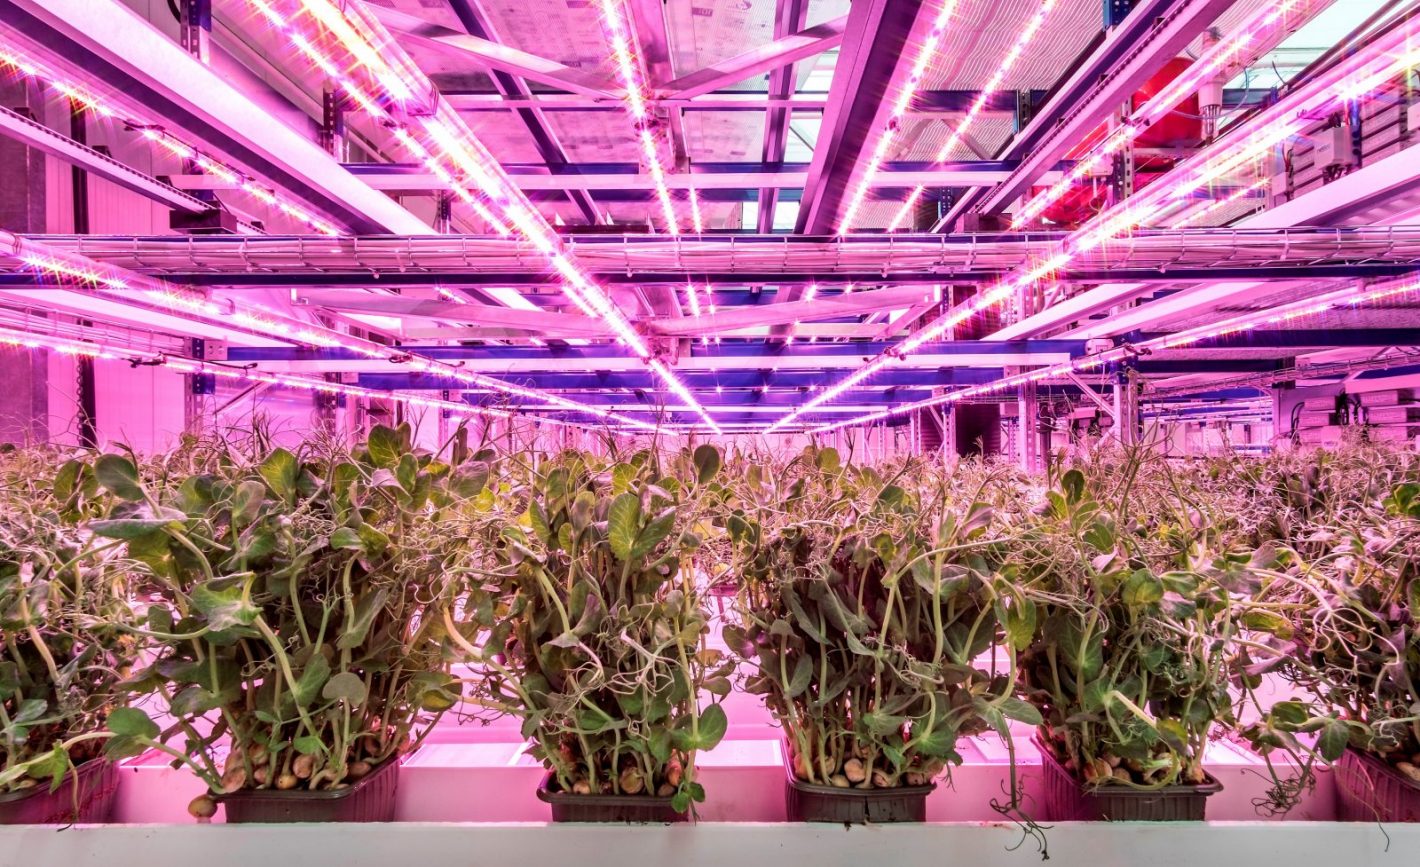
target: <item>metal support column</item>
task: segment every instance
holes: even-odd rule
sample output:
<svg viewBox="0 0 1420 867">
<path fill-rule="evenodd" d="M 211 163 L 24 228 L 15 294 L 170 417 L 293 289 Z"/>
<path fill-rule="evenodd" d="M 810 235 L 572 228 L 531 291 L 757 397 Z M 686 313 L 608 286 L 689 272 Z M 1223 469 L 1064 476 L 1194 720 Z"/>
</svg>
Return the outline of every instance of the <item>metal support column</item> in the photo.
<svg viewBox="0 0 1420 867">
<path fill-rule="evenodd" d="M 322 96 L 322 118 L 318 136 L 320 145 L 341 163 L 347 163 L 351 161 L 348 143 L 346 116 L 346 101 L 344 96 L 327 86 Z"/>
<path fill-rule="evenodd" d="M 1021 469 L 1028 473 L 1040 473 L 1043 469 L 1037 383 L 1027 382 L 1018 387 L 1017 425 L 1018 451 Z"/>
<path fill-rule="evenodd" d="M 212 25 L 212 0 L 180 0 L 180 41 L 183 48 L 190 54 L 205 64 L 209 63 L 210 40 Z"/>
<path fill-rule="evenodd" d="M 78 438 L 81 448 L 96 448 L 98 444 L 96 405 L 96 376 L 93 356 L 81 355 L 76 358 L 76 397 Z M 91 230 L 88 172 L 75 164 L 71 169 L 71 201 L 73 229 L 77 235 L 88 234 Z M 87 144 L 87 111 L 81 103 L 71 101 L 69 105 L 70 115 L 71 138 L 81 144 Z M 89 325 L 86 320 L 80 324 Z"/>
<path fill-rule="evenodd" d="M 1132 363 L 1124 363 L 1119 366 L 1116 372 L 1114 392 L 1114 402 L 1115 434 L 1123 445 L 1130 446 L 1137 444 L 1140 438 L 1141 427 L 1138 379 L 1137 371 Z"/>
</svg>

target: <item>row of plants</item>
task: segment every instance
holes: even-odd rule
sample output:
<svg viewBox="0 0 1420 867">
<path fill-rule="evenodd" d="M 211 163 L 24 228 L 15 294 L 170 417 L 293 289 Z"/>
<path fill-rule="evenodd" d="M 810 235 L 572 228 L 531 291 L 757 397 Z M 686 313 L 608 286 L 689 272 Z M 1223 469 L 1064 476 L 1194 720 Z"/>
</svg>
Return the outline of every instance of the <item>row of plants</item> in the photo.
<svg viewBox="0 0 1420 867">
<path fill-rule="evenodd" d="M 838 821 L 921 820 L 929 791 L 960 762 L 963 740 L 991 732 L 1016 756 L 1018 733 L 1032 730 L 1048 771 L 1044 790 L 1023 792 L 1015 768 L 996 808 L 1021 822 L 1081 818 L 1197 818 L 1216 783 L 1204 768 L 1206 744 L 1223 736 L 1245 741 L 1266 758 L 1276 784 L 1265 809 L 1285 812 L 1312 783 L 1316 766 L 1336 762 L 1363 818 L 1420 818 L 1375 795 L 1377 773 L 1420 790 L 1420 646 L 1412 613 L 1419 606 L 1420 464 L 1412 453 L 1357 445 L 1319 452 L 1177 464 L 1143 450 L 1078 452 L 1035 479 L 998 464 L 907 458 L 861 467 L 817 446 L 791 455 L 658 445 L 543 454 L 468 447 L 462 431 L 434 453 L 414 447 L 410 429 L 378 427 L 356 448 L 318 440 L 287 450 L 258 430 L 240 441 L 191 439 L 167 456 L 71 455 L 31 448 L 0 455 L 0 750 L 0 808 L 48 793 L 75 809 L 103 793 L 83 772 L 152 749 L 191 769 L 205 789 L 190 808 L 201 819 L 224 803 L 228 820 L 391 819 L 400 760 L 449 712 L 476 722 L 512 714 L 548 773 L 539 791 L 557 819 L 675 820 L 706 796 L 695 766 L 729 729 L 723 700 L 737 687 L 762 697 L 784 734 L 787 799 L 797 816 Z M 712 596 L 735 598 L 721 623 Z"/>
</svg>

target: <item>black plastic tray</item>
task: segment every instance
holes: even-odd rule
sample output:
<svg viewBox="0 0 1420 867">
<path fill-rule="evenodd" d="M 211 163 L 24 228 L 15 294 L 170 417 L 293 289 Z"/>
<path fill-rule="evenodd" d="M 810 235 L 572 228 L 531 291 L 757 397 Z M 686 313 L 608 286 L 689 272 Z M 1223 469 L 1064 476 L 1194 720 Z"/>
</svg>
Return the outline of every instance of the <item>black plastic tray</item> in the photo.
<svg viewBox="0 0 1420 867">
<path fill-rule="evenodd" d="M 108 821 L 118 786 L 119 769 L 115 763 L 99 758 L 85 762 L 72 770 L 58 788 L 51 792 L 45 782 L 25 791 L 0 794 L 0 825 L 27 824 L 59 825 L 104 823 Z"/>
<path fill-rule="evenodd" d="M 250 789 L 214 796 L 225 808 L 226 822 L 232 823 L 371 822 L 390 822 L 395 820 L 396 798 L 401 760 L 397 757 L 386 761 L 366 776 L 344 789 L 314 791 L 304 790 Z"/>
<path fill-rule="evenodd" d="M 1420 822 L 1420 786 L 1379 758 L 1356 750 L 1348 749 L 1334 766 L 1338 791 L 1338 819 L 1342 821 L 1387 822 Z"/>
<path fill-rule="evenodd" d="M 786 813 L 790 821 L 848 824 L 923 822 L 926 818 L 926 799 L 936 788 L 936 784 L 870 789 L 842 788 L 805 782 L 794 776 L 787 746 L 781 744 L 786 778 Z"/>
<path fill-rule="evenodd" d="M 673 798 L 647 795 L 581 795 L 553 789 L 554 776 L 550 771 L 543 779 L 537 790 L 537 798 L 550 805 L 553 822 L 633 823 L 670 823 L 686 821 L 686 814 L 675 811 L 671 804 Z"/>
<path fill-rule="evenodd" d="M 1036 739 L 1041 758 L 1044 786 L 1036 818 L 1040 821 L 1204 821 L 1208 797 L 1222 790 L 1222 784 L 1209 774 L 1203 784 L 1178 784 L 1155 789 L 1137 789 L 1122 785 L 1105 785 L 1089 789 L 1060 764 L 1051 747 Z"/>
</svg>

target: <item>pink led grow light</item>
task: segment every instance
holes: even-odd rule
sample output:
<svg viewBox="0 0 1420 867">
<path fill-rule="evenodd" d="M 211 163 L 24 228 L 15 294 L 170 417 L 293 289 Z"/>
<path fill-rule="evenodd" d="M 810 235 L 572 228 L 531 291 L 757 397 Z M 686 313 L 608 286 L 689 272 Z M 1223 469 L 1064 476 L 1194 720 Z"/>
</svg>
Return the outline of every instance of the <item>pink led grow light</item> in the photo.
<svg viewBox="0 0 1420 867">
<path fill-rule="evenodd" d="M 1219 42 L 1210 47 L 1194 63 L 1146 102 L 1058 181 L 1040 194 L 1026 202 L 1013 220 L 1012 227 L 1019 228 L 1034 220 L 1066 194 L 1073 186 L 1103 166 L 1105 162 L 1128 147 L 1139 134 L 1174 111 L 1176 106 L 1208 81 L 1226 73 L 1262 53 L 1266 46 L 1268 35 L 1284 31 L 1311 14 L 1316 7 L 1327 5 L 1333 0 L 1270 0 Z"/>
<path fill-rule="evenodd" d="M 301 11 L 356 60 L 356 69 L 343 71 L 340 84 L 348 92 L 360 92 L 363 104 L 383 105 L 387 99 L 414 101 L 414 110 L 398 110 L 404 126 L 411 134 L 418 129 L 427 139 L 425 149 L 444 159 L 446 172 L 460 171 L 481 190 L 487 203 L 509 227 L 523 235 L 548 261 L 563 279 L 562 291 L 581 311 L 606 323 L 621 342 L 651 367 L 673 393 L 690 398 L 687 402 L 714 430 L 716 423 L 665 363 L 658 363 L 646 343 L 604 291 L 562 249 L 561 240 L 520 191 L 508 181 L 497 162 L 377 21 L 358 5 L 335 6 L 330 0 L 298 0 Z M 265 0 L 247 1 L 288 36 L 295 34 L 312 46 L 322 35 L 301 29 L 306 20 L 283 15 Z M 353 79 L 357 68 L 385 95 L 385 100 Z M 428 94 L 426 105 L 414 99 L 417 94 Z M 339 71 L 339 66 L 327 58 L 327 62 Z"/>
<path fill-rule="evenodd" d="M 129 301 L 128 292 L 197 321 L 228 328 L 235 326 L 267 338 L 273 337 L 299 344 L 343 349 L 362 357 L 398 363 L 413 371 L 450 377 L 468 385 L 528 399 L 554 407 L 618 421 L 629 426 L 653 429 L 657 426 L 557 395 L 517 385 L 463 369 L 459 366 L 413 355 L 389 346 L 324 329 L 314 329 L 296 319 L 231 301 L 219 304 L 194 291 L 117 268 L 101 265 L 80 255 L 54 250 L 37 242 L 0 231 L 0 253 L 13 256 L 35 270 L 84 288 Z"/>
<path fill-rule="evenodd" d="M 966 114 L 957 122 L 946 141 L 937 152 L 934 162 L 944 162 L 966 135 L 991 98 L 1004 85 L 1004 80 L 1047 19 L 1059 0 L 1043 0 L 1040 8 L 1018 35 L 1016 41 L 970 106 Z M 907 218 L 926 189 L 925 185 L 917 185 L 892 220 L 888 228 L 889 232 L 897 230 Z"/>
<path fill-rule="evenodd" d="M 1347 58 L 1325 74 L 1257 116 L 1251 125 L 1259 129 L 1242 137 L 1243 141 L 1217 139 L 1177 169 L 1178 177 L 1159 181 L 1115 207 L 1098 215 L 1060 243 L 1053 255 L 1034 267 L 1002 281 L 958 309 L 948 311 L 900 343 L 865 363 L 862 367 L 770 425 L 765 433 L 775 432 L 812 409 L 827 403 L 902 357 L 939 338 L 978 313 L 997 307 L 1015 296 L 1019 290 L 1063 268 L 1081 254 L 1150 220 L 1220 177 L 1268 154 L 1275 145 L 1301 132 L 1325 112 L 1372 92 L 1420 61 L 1420 49 L 1411 45 L 1417 24 L 1411 22 L 1373 45 L 1372 51 Z"/>
<path fill-rule="evenodd" d="M 861 177 L 851 196 L 838 230 L 840 235 L 849 231 L 879 169 L 893 143 L 910 108 L 912 99 L 921 85 L 929 66 L 935 59 L 955 11 L 958 0 L 943 0 L 926 39 L 920 45 L 908 78 L 903 84 L 885 125 L 861 173 Z"/>
<path fill-rule="evenodd" d="M 264 185 L 234 167 L 207 154 L 156 124 L 118 111 L 106 104 L 102 98 L 54 73 L 23 53 L 16 46 L 0 46 L 0 69 L 8 69 L 46 85 L 72 102 L 99 116 L 120 122 L 129 127 L 140 130 L 144 138 L 159 145 L 172 154 L 191 161 L 200 169 L 238 187 L 268 207 L 273 207 L 294 220 L 324 235 L 340 235 L 339 229 L 269 186 Z"/>
</svg>

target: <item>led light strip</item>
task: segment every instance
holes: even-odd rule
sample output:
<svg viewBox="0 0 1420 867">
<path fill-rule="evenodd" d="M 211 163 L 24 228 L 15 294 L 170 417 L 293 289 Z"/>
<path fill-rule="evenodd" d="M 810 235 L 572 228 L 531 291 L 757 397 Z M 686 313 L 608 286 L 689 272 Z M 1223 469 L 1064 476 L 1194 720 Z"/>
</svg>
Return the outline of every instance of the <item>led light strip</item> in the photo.
<svg viewBox="0 0 1420 867">
<path fill-rule="evenodd" d="M 652 176 L 668 234 L 680 235 L 674 204 L 661 159 L 661 146 L 654 133 L 655 121 L 650 112 L 646 77 L 639 58 L 634 50 L 634 38 L 628 18 L 624 13 L 620 0 L 598 0 L 618 76 L 626 92 L 626 104 L 631 113 L 646 166 Z M 697 199 L 693 190 L 690 195 L 693 229 L 699 235 L 703 230 Z M 667 137 L 666 147 L 673 146 Z"/>
<path fill-rule="evenodd" d="M 465 402 L 423 397 L 324 380 L 229 366 L 217 363 L 190 359 L 144 349 L 114 346 L 51 335 L 42 335 L 0 325 L 0 346 L 48 350 L 103 360 L 128 361 L 139 360 L 185 374 L 208 374 L 227 379 L 270 384 L 286 388 L 351 397 L 392 401 L 416 408 L 439 409 L 470 417 L 521 418 L 559 426 L 590 427 L 588 423 L 543 416 L 535 416 L 496 408 L 475 406 Z M 592 414 L 617 422 L 622 426 L 654 431 L 662 430 L 655 425 L 612 413 L 602 412 Z"/>
<path fill-rule="evenodd" d="M 839 225 L 838 233 L 842 235 L 849 231 L 893 142 L 909 111 L 912 99 L 921 85 L 927 70 L 941 48 L 944 37 L 959 0 L 943 0 L 927 36 L 920 45 L 909 75 L 892 107 L 889 117 L 862 171 L 862 175 L 850 198 L 849 204 Z"/>
<path fill-rule="evenodd" d="M 561 239 L 535 210 L 524 194 L 510 183 L 490 153 L 478 142 L 459 115 L 422 78 L 422 73 L 407 63 L 397 70 L 390 62 L 404 56 L 378 21 L 356 4 L 336 6 L 331 0 L 294 0 L 356 59 L 364 72 L 389 94 L 432 92 L 435 109 L 410 114 L 406 125 L 420 129 L 434 144 L 426 149 L 442 156 L 478 186 L 491 206 L 500 212 L 500 220 L 525 237 L 551 264 L 564 281 L 561 289 L 580 310 L 605 322 L 624 345 L 653 368 L 673 393 L 690 395 L 669 366 L 657 362 L 647 344 L 605 292 L 563 250 Z M 270 9 L 267 19 L 287 33 L 299 33 L 294 16 L 288 18 L 275 11 L 266 0 L 247 0 L 259 9 Z M 716 422 L 692 396 L 688 403 L 714 429 Z M 341 86 L 350 92 L 362 90 L 349 74 L 344 75 Z M 363 102 L 378 105 L 383 101 L 363 91 Z M 419 81 L 418 87 L 407 84 L 406 78 Z M 315 45 L 312 39 L 302 33 L 307 44 Z M 327 60 L 339 72 L 339 65 Z"/>
<path fill-rule="evenodd" d="M 0 45 L 0 70 L 9 70 L 43 83 L 72 102 L 103 118 L 113 120 L 140 131 L 144 138 L 159 145 L 172 154 L 191 161 L 202 170 L 238 187 L 266 206 L 274 208 L 297 222 L 308 226 L 320 234 L 335 236 L 341 234 L 338 228 L 270 187 L 263 185 L 239 170 L 206 154 L 153 123 L 121 115 L 96 95 L 59 77 L 36 62 L 25 58 L 17 47 Z"/>
<path fill-rule="evenodd" d="M 1020 228 L 1039 217 L 1044 211 L 1057 202 L 1077 183 L 1100 168 L 1105 162 L 1129 146 L 1143 131 L 1172 113 L 1181 102 L 1210 79 L 1222 74 L 1262 52 L 1261 37 L 1267 33 L 1288 27 L 1287 17 L 1294 12 L 1308 13 L 1316 3 L 1305 0 L 1272 0 L 1212 47 L 1186 70 L 1146 102 L 1058 181 L 1040 194 L 1026 202 L 1012 221 L 1012 228 Z"/>
<path fill-rule="evenodd" d="M 1096 372 L 1105 365 L 1151 350 L 1175 349 L 1250 331 L 1265 326 L 1290 325 L 1299 319 L 1316 316 L 1340 309 L 1362 307 L 1420 291 L 1420 281 L 1408 280 L 1367 289 L 1353 286 L 1261 311 L 1234 316 L 1217 322 L 1131 345 L 1123 345 L 1092 355 L 1018 374 L 950 393 L 814 428 L 810 432 L 816 434 L 873 422 L 898 415 L 988 394 L 1021 385 L 1071 374 Z"/>
<path fill-rule="evenodd" d="M 56 252 L 27 239 L 9 236 L 13 256 L 34 269 L 120 299 L 129 300 L 126 293 L 133 293 L 199 321 L 228 328 L 235 325 L 260 335 L 308 345 L 342 349 L 365 358 L 399 363 L 416 372 L 448 376 L 469 385 L 539 402 L 553 407 L 615 420 L 631 426 L 644 425 L 636 420 L 550 393 L 515 385 L 496 378 L 465 370 L 459 366 L 410 354 L 400 349 L 334 332 L 313 330 L 296 320 L 266 311 L 259 311 L 231 302 L 218 304 L 193 291 L 181 289 L 161 281 L 98 265 L 78 255 Z"/>
<path fill-rule="evenodd" d="M 1207 206 L 1188 216 L 1173 223 L 1171 228 L 1186 228 L 1193 227 L 1218 211 L 1246 198 L 1267 187 L 1271 179 L 1264 178 L 1239 188 L 1227 196 L 1210 202 Z"/>
<path fill-rule="evenodd" d="M 1116 236 L 1155 218 L 1159 213 L 1218 178 L 1254 160 L 1267 156 L 1273 147 L 1312 124 L 1318 111 L 1371 92 L 1420 60 L 1420 48 L 1411 47 L 1409 30 L 1398 30 L 1373 48 L 1373 53 L 1355 56 L 1327 73 L 1325 77 L 1255 118 L 1254 123 L 1262 129 L 1238 144 L 1223 138 L 1208 145 L 1180 168 L 1181 179 L 1172 183 L 1156 182 L 1111 210 L 1103 212 L 1061 242 L 1055 254 L 1029 270 L 1012 276 L 956 310 L 946 312 L 907 339 L 870 360 L 865 365 L 770 425 L 765 433 L 774 432 L 806 412 L 832 400 L 855 385 L 923 345 L 937 339 L 971 317 L 1008 301 L 1021 289 L 1061 269 L 1080 255 Z"/>
<path fill-rule="evenodd" d="M 947 140 L 937 152 L 934 162 L 942 162 L 949 158 L 952 151 L 965 137 L 990 100 L 1003 85 L 1005 79 L 1045 22 L 1059 0 L 1043 0 L 1041 7 L 1018 35 L 1016 41 L 984 87 L 978 94 L 965 115 L 956 123 Z M 917 185 L 892 220 L 887 231 L 892 232 L 899 228 L 907 218 L 926 189 L 926 185 Z"/>
<path fill-rule="evenodd" d="M 345 94 L 359 109 L 375 119 L 387 124 L 395 138 L 447 188 L 497 233 L 504 236 L 510 234 L 508 227 L 494 215 L 482 201 L 437 161 L 426 147 L 413 137 L 375 97 L 365 91 L 286 17 L 264 0 L 248 0 L 253 7 L 269 23 L 283 32 L 293 45 Z M 412 92 L 400 81 L 401 92 L 407 94 Z M 392 71 L 387 73 L 392 80 L 400 80 Z M 372 58 L 379 60 L 377 52 Z"/>
</svg>

